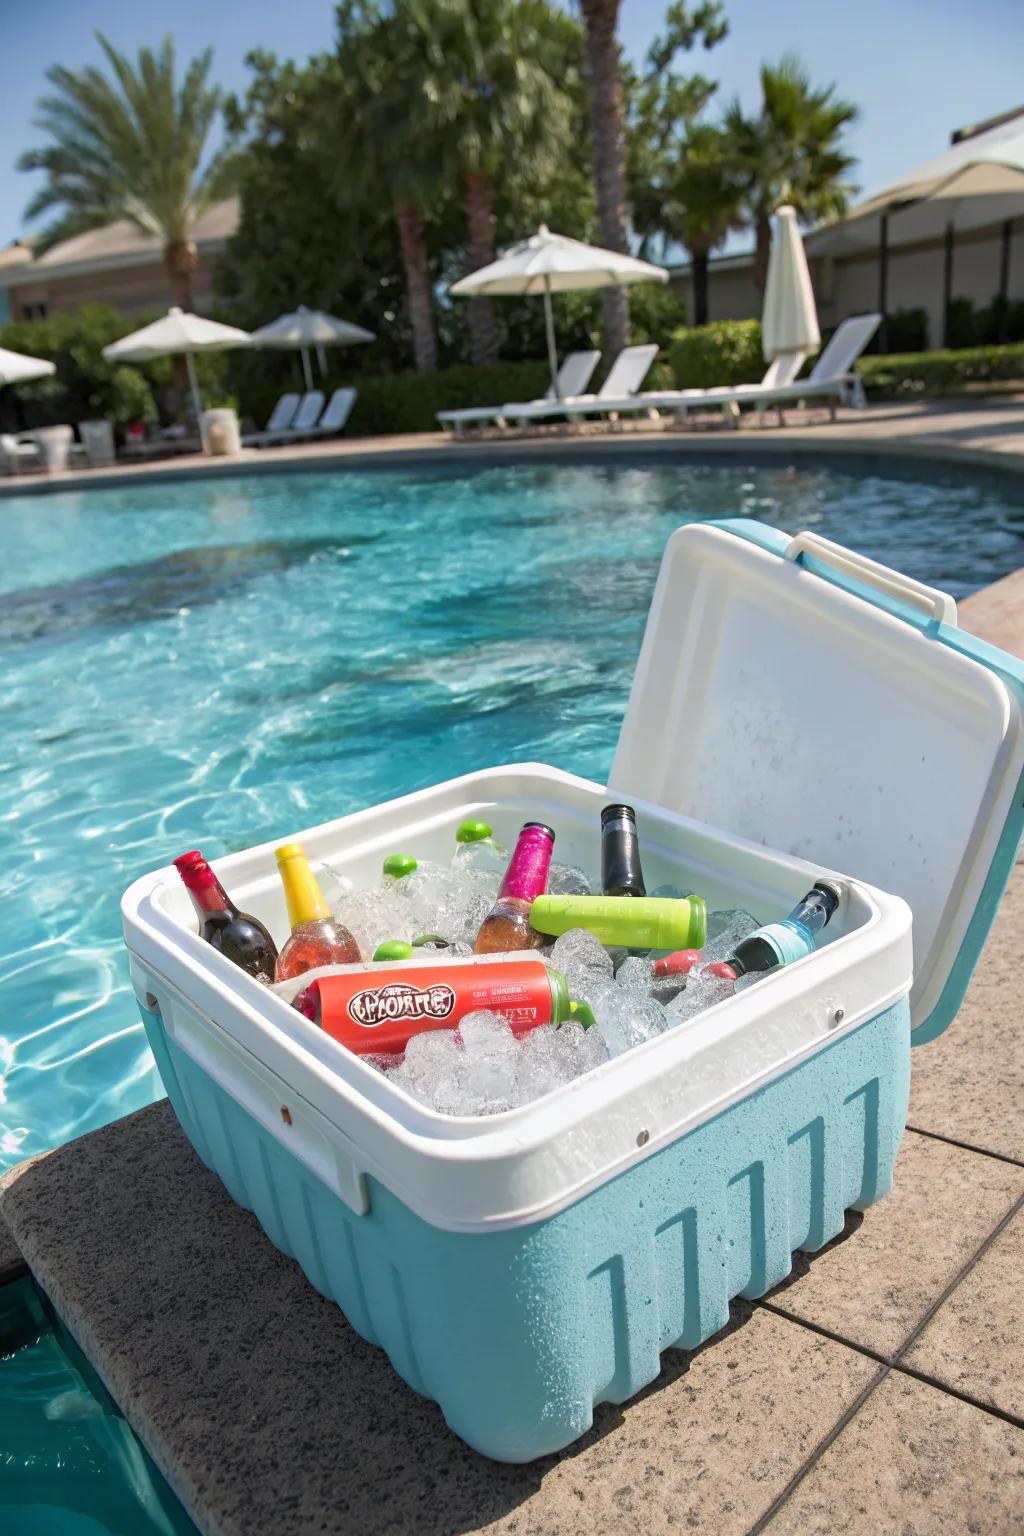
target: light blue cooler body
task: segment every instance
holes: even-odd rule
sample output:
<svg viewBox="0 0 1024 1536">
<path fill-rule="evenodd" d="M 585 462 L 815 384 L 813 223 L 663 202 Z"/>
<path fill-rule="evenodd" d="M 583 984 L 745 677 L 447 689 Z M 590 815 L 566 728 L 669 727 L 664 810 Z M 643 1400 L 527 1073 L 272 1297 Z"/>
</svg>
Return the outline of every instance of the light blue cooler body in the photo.
<svg viewBox="0 0 1024 1536">
<path fill-rule="evenodd" d="M 231 968 L 151 904 L 167 900 L 149 876 L 125 898 L 126 933 L 147 1036 L 179 1122 L 204 1163 L 365 1339 L 381 1346 L 406 1384 L 437 1403 L 450 1427 L 476 1450 L 499 1460 L 525 1462 L 568 1445 L 588 1429 L 597 1403 L 626 1401 L 658 1376 L 663 1350 L 698 1346 L 726 1324 L 732 1298 L 761 1296 L 790 1273 L 793 1252 L 818 1250 L 842 1230 L 848 1209 L 864 1210 L 888 1190 L 907 1111 L 911 1044 L 939 1034 L 955 1015 L 1014 859 L 1022 816 L 1021 667 L 957 630 L 936 594 L 804 535 L 801 547 L 759 524 L 736 523 L 675 534 L 666 554 L 611 781 L 616 796 L 668 809 L 657 847 L 671 849 L 678 820 L 681 856 L 713 884 L 713 836 L 687 829 L 686 816 L 722 825 L 665 783 L 665 759 L 679 763 L 689 786 L 701 782 L 695 763 L 728 741 L 728 722 L 699 729 L 690 693 L 673 703 L 662 661 L 684 649 L 679 626 L 705 601 L 721 623 L 717 580 L 753 593 L 775 567 L 793 601 L 839 602 L 837 625 L 864 622 L 868 649 L 895 624 L 910 628 L 908 664 L 932 666 L 939 646 L 958 656 L 950 689 L 971 683 L 961 660 L 995 678 L 1009 701 L 1006 716 L 986 693 L 982 715 L 1003 733 L 986 764 L 975 765 L 969 738 L 981 734 L 976 712 L 950 717 L 947 760 L 979 804 L 945 864 L 934 852 L 885 887 L 862 828 L 836 833 L 835 816 L 814 802 L 819 780 L 807 780 L 804 821 L 783 788 L 754 800 L 739 793 L 730 814 L 723 891 L 767 893 L 775 876 L 796 897 L 810 863 L 905 894 L 915 915 L 916 980 L 910 991 L 909 916 L 902 901 L 849 897 L 857 916 L 818 952 L 725 1004 L 720 1017 L 776 999 L 780 1060 L 745 1086 L 742 1052 L 764 1050 L 757 1034 L 722 1036 L 734 1064 L 674 1130 L 670 1071 L 659 1071 L 657 1053 L 680 1049 L 664 1037 L 604 1067 L 590 1077 L 636 1077 L 591 1120 L 609 1147 L 583 1179 L 584 1081 L 549 1097 L 552 1116 L 577 1109 L 577 1129 L 532 1183 L 506 1148 L 510 1195 L 490 1212 L 454 1140 L 441 1150 L 453 1159 L 449 1216 L 431 1219 L 444 1205 L 444 1163 L 430 1188 L 416 1183 L 415 1136 L 433 1134 L 423 1117 L 408 1120 L 408 1188 L 389 1173 L 389 1086 L 357 1062 L 350 1075 L 361 1116 L 331 1109 L 331 1052 L 303 1034 L 289 1039 L 255 993 L 247 1017 L 230 1017 Z M 255 880 L 259 850 L 218 866 L 242 903 L 281 929 L 270 878 Z M 346 820 L 369 869 L 405 813 L 399 809 L 377 830 L 371 811 Z M 456 824 L 458 788 L 436 813 L 427 791 L 422 836 Z M 713 1057 L 715 1020 L 704 1016 L 670 1034 L 707 1032 L 707 1056 L 694 1047 L 693 1076 Z M 920 880 L 960 881 L 963 898 L 936 903 Z M 705 663 L 737 669 L 726 637 Z M 292 1067 L 300 1051 L 321 1053 L 303 1078 Z M 842 777 L 825 744 L 820 755 L 826 782 Z M 682 596 L 674 561 L 699 571 Z M 850 731 L 865 729 L 850 681 Z M 545 1178 L 552 1187 L 532 1218 L 530 1200 Z M 793 814 L 815 845 L 794 847 Z M 752 700 L 769 693 L 763 677 L 751 677 Z M 877 767 L 883 786 L 900 771 L 890 763 Z M 919 940 L 916 899 L 926 911 L 927 931 Z M 298 1119 L 307 1127 L 296 1152 L 290 1139 Z M 302 839 L 316 854 L 317 829 Z"/>
</svg>

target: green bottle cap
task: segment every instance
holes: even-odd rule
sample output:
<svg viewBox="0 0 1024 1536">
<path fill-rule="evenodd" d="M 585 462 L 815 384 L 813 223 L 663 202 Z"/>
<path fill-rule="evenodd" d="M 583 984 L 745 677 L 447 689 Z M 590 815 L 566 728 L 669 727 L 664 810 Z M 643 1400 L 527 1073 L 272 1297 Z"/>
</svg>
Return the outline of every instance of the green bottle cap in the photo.
<svg viewBox="0 0 1024 1536">
<path fill-rule="evenodd" d="M 413 856 L 406 854 L 392 854 L 383 861 L 383 873 L 397 879 L 405 876 L 415 871 L 418 866 L 418 862 Z"/>
<path fill-rule="evenodd" d="M 433 933 L 427 933 L 414 937 L 411 942 L 414 948 L 426 947 L 449 948 L 449 941 L 439 934 Z"/>
<path fill-rule="evenodd" d="M 590 1006 L 583 1001 L 574 999 L 570 1001 L 569 1008 L 570 1018 L 579 1022 L 585 1030 L 596 1023 L 595 1016 Z"/>
<path fill-rule="evenodd" d="M 461 822 L 456 831 L 456 842 L 460 844 L 478 842 L 492 837 L 492 827 L 486 821 L 469 819 Z"/>
<path fill-rule="evenodd" d="M 414 951 L 412 945 L 404 941 L 392 940 L 379 944 L 373 954 L 372 958 L 375 962 L 408 960 L 414 956 Z"/>
</svg>

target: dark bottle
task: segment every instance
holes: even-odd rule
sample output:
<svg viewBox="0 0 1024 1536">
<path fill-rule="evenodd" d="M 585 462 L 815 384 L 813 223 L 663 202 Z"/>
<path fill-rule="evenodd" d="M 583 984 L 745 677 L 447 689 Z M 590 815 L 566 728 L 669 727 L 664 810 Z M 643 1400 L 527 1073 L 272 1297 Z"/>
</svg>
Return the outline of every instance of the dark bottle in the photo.
<svg viewBox="0 0 1024 1536">
<path fill-rule="evenodd" d="M 208 863 L 199 851 L 193 850 L 175 859 L 174 863 L 190 895 L 200 922 L 200 935 L 217 950 L 249 974 L 270 983 L 274 981 L 278 951 L 267 928 L 256 918 L 239 910 L 228 895 Z"/>
<path fill-rule="evenodd" d="M 826 926 L 839 905 L 840 895 L 839 888 L 829 882 L 817 882 L 785 920 L 759 928 L 740 942 L 728 960 L 711 964 L 707 968 L 711 973 L 734 978 L 753 973 L 762 973 L 793 962 L 813 952 L 815 945 L 815 935 Z"/>
<path fill-rule="evenodd" d="M 640 858 L 635 812 L 629 805 L 613 804 L 605 807 L 601 814 L 602 846 L 602 887 L 604 895 L 617 896 L 645 897 L 646 893 Z"/>
<path fill-rule="evenodd" d="M 482 924 L 475 942 L 476 954 L 508 952 L 539 947 L 545 942 L 545 936 L 534 929 L 529 921 L 532 902 L 546 891 L 555 833 L 550 827 L 538 822 L 529 822 L 521 830 L 494 905 Z"/>
</svg>

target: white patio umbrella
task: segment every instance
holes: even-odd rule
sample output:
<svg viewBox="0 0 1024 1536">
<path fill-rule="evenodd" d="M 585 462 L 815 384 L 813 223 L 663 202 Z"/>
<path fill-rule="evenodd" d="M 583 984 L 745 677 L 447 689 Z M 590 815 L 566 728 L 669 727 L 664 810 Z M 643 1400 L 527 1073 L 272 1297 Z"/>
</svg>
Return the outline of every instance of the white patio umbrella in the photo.
<svg viewBox="0 0 1024 1536">
<path fill-rule="evenodd" d="M 312 390 L 313 384 L 309 353 L 311 347 L 317 347 L 322 372 L 324 367 L 322 349 L 327 346 L 339 346 L 370 342 L 375 338 L 373 333 L 352 323 L 337 318 L 327 313 L 300 306 L 293 312 L 283 314 L 273 321 L 253 332 L 251 337 L 253 346 L 280 349 L 296 349 L 301 351 L 306 390 Z"/>
<path fill-rule="evenodd" d="M 821 339 L 808 265 L 794 209 L 785 204 L 776 210 L 774 237 L 770 252 L 762 318 L 762 350 L 767 363 L 781 355 L 794 352 L 809 353 L 817 350 Z"/>
<path fill-rule="evenodd" d="M 250 346 L 250 336 L 245 331 L 172 307 L 164 317 L 103 348 L 103 355 L 108 361 L 143 362 L 171 354 L 185 354 L 197 421 L 202 413 L 202 402 L 193 359 L 196 352 L 221 351 Z"/>
<path fill-rule="evenodd" d="M 36 358 L 0 348 L 0 386 L 33 380 L 55 374 L 55 364 L 51 361 Z"/>
<path fill-rule="evenodd" d="M 512 246 L 494 262 L 473 272 L 451 286 L 448 292 L 459 297 L 543 294 L 548 353 L 553 387 L 557 392 L 558 363 L 551 298 L 552 293 L 596 289 L 650 281 L 667 282 L 667 270 L 627 255 L 593 246 L 549 231 L 546 225 L 541 225 L 536 234 Z"/>
</svg>

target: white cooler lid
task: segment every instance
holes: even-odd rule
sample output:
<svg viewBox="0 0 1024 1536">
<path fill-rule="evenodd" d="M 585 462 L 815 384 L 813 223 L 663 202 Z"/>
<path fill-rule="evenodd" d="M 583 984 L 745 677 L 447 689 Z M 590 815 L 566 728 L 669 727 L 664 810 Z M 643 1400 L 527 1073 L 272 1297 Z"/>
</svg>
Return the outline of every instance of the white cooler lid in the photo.
<svg viewBox="0 0 1024 1536">
<path fill-rule="evenodd" d="M 754 521 L 683 526 L 670 538 L 663 558 L 608 788 L 616 795 L 643 799 L 902 896 L 912 908 L 915 972 L 910 1008 L 915 1044 L 941 1033 L 956 1014 L 1013 863 L 1024 822 L 1024 665 L 959 630 L 953 599 L 811 533 L 788 537 Z"/>
</svg>

